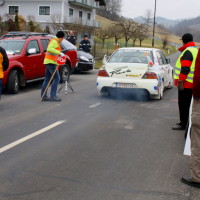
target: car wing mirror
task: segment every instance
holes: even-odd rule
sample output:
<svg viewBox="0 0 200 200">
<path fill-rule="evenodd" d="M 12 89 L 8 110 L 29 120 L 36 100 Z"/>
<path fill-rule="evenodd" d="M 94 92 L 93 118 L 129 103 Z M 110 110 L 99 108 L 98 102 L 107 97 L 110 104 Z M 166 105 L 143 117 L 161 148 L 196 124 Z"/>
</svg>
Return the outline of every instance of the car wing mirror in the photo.
<svg viewBox="0 0 200 200">
<path fill-rule="evenodd" d="M 108 56 L 106 55 L 104 55 L 103 60 L 103 61 L 104 66 L 107 62 Z"/>
<path fill-rule="evenodd" d="M 30 48 L 27 53 L 29 55 L 36 54 L 37 53 L 36 48 Z"/>
</svg>

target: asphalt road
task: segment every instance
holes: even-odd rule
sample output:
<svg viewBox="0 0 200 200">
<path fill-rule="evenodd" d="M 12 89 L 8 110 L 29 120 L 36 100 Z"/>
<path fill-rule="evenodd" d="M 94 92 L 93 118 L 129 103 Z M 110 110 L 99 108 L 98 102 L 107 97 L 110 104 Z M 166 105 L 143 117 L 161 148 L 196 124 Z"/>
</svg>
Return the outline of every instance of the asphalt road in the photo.
<svg viewBox="0 0 200 200">
<path fill-rule="evenodd" d="M 123 99 L 115 97 L 98 97 L 95 83 L 97 71 L 72 75 L 70 82 L 75 92 L 66 95 L 61 91 L 62 102 L 58 103 L 52 102 L 39 102 L 41 82 L 31 84 L 16 95 L 4 95 L 0 103 L 0 200 L 195 200 L 200 199 L 200 191 L 185 185 L 180 182 L 181 177 L 189 174 L 188 167 L 188 157 L 183 156 L 184 140 L 184 131 L 172 131 L 171 128 L 178 120 L 177 93 L 176 88 L 165 90 L 164 99 L 147 101 L 134 96 L 130 96 Z M 172 65 L 178 56 L 174 54 L 171 58 Z"/>
</svg>

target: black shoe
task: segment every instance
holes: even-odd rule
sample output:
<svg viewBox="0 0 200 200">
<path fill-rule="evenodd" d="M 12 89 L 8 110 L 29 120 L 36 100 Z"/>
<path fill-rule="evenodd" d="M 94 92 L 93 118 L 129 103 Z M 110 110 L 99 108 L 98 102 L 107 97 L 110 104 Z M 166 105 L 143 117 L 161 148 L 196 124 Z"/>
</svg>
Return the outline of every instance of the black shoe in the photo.
<svg viewBox="0 0 200 200">
<path fill-rule="evenodd" d="M 185 130 L 186 128 L 176 124 L 176 125 L 172 127 L 172 130 Z"/>
<path fill-rule="evenodd" d="M 56 96 L 57 97 L 50 98 L 50 101 L 56 102 L 60 102 L 61 100 L 61 98 L 60 98 Z"/>
<path fill-rule="evenodd" d="M 43 101 L 50 101 L 50 98 L 48 96 L 44 96 L 42 100 Z"/>
<path fill-rule="evenodd" d="M 200 188 L 200 182 L 195 182 L 190 179 L 192 178 L 186 177 L 182 177 L 181 182 L 182 182 L 188 185 Z"/>
</svg>

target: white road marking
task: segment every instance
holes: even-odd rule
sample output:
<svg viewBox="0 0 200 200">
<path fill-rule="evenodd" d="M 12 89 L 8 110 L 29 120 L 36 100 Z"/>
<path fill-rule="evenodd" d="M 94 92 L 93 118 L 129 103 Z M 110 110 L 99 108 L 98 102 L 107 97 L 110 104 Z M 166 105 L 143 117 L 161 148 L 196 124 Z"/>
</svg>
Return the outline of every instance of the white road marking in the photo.
<svg viewBox="0 0 200 200">
<path fill-rule="evenodd" d="M 58 121 L 42 129 L 31 134 L 20 139 L 5 146 L 1 148 L 0 149 L 0 153 L 2 153 L 22 143 L 35 137 L 49 130 L 54 128 L 59 125 L 67 121 L 62 120 L 64 121 Z"/>
<path fill-rule="evenodd" d="M 103 103 L 99 102 L 90 106 L 88 107 L 90 108 L 94 108 L 102 104 Z"/>
</svg>

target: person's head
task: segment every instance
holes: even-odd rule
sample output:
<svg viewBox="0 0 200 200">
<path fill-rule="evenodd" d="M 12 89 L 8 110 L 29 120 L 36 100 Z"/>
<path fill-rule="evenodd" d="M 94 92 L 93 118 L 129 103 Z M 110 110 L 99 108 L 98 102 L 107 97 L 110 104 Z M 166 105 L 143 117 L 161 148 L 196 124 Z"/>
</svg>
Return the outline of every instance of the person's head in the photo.
<svg viewBox="0 0 200 200">
<path fill-rule="evenodd" d="M 193 42 L 193 35 L 189 33 L 185 33 L 182 37 L 181 39 L 184 44 L 188 43 L 189 42 Z"/>
<path fill-rule="evenodd" d="M 71 36 L 75 35 L 74 34 L 73 31 L 70 31 L 69 34 Z"/>
<path fill-rule="evenodd" d="M 84 35 L 84 40 L 88 40 L 88 35 Z"/>
<path fill-rule="evenodd" d="M 58 31 L 56 34 L 56 37 L 61 41 L 64 39 L 65 35 L 66 34 L 62 31 Z"/>
</svg>

